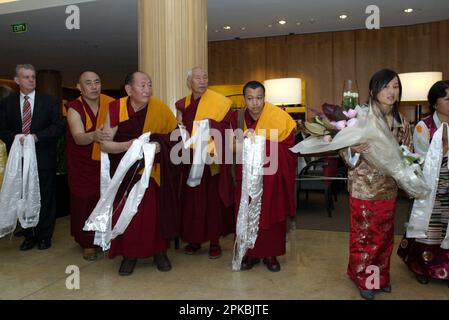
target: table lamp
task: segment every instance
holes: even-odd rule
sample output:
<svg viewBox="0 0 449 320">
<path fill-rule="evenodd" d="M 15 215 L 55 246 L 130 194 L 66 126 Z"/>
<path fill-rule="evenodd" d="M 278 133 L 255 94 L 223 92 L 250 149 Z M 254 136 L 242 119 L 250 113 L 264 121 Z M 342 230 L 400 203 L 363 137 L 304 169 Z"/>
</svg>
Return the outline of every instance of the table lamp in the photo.
<svg viewBox="0 0 449 320">
<path fill-rule="evenodd" d="M 421 120 L 422 111 L 422 107 L 421 103 L 424 101 L 427 101 L 427 95 L 429 90 L 434 83 L 438 81 L 442 80 L 442 72 L 413 72 L 409 73 L 402 73 L 398 75 L 402 84 L 402 96 L 401 101 L 413 102 L 415 105 L 415 124 Z"/>
</svg>

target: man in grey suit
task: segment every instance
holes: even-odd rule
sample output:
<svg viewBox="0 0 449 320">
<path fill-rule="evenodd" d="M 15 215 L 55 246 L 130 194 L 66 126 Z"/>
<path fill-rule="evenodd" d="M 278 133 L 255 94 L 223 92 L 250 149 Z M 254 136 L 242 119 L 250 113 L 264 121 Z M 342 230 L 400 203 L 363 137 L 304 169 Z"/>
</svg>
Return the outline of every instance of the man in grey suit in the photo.
<svg viewBox="0 0 449 320">
<path fill-rule="evenodd" d="M 35 141 L 41 200 L 41 207 L 38 225 L 34 228 L 25 229 L 25 239 L 19 249 L 24 251 L 32 249 L 37 245 L 40 250 L 48 249 L 51 245 L 51 240 L 54 228 L 56 215 L 56 147 L 58 139 L 65 131 L 65 125 L 61 115 L 59 102 L 56 98 L 35 91 L 36 83 L 36 75 L 35 68 L 27 63 L 16 66 L 16 75 L 14 79 L 20 88 L 20 92 L 9 96 L 0 102 L 0 139 L 4 141 L 9 152 L 16 134 L 31 134 Z"/>
</svg>

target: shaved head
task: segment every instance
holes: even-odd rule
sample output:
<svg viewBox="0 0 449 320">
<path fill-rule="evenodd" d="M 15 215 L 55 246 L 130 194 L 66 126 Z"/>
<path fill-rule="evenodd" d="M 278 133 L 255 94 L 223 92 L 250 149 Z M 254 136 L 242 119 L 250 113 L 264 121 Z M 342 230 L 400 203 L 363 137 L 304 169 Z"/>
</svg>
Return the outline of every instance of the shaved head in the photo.
<svg viewBox="0 0 449 320">
<path fill-rule="evenodd" d="M 84 99 L 92 101 L 96 101 L 99 97 L 101 93 L 101 82 L 100 78 L 98 74 L 92 71 L 85 71 L 80 74 L 78 81 L 77 87 Z"/>
<path fill-rule="evenodd" d="M 78 81 L 79 84 L 82 80 L 82 78 L 88 77 L 91 76 L 97 76 L 95 77 L 99 78 L 99 75 L 93 71 L 87 70 L 84 71 L 79 74 Z"/>
<path fill-rule="evenodd" d="M 131 104 L 139 108 L 144 105 L 147 104 L 153 93 L 152 82 L 151 77 L 147 73 L 140 71 L 136 71 L 127 75 L 125 82 L 125 89 L 127 93 L 131 100 Z"/>
<path fill-rule="evenodd" d="M 152 78 L 146 73 L 142 71 L 138 70 L 127 74 L 125 78 L 125 85 L 129 85 L 132 86 L 134 82 L 135 78 L 136 75 L 139 74 L 143 75 L 150 79 Z"/>
</svg>

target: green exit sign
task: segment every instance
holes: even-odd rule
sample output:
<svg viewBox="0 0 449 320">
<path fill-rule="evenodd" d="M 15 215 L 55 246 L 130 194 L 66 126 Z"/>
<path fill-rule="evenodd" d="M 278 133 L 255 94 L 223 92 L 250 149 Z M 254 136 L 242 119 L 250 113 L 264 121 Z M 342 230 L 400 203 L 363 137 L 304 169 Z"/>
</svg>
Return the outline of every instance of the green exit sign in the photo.
<svg viewBox="0 0 449 320">
<path fill-rule="evenodd" d="M 13 24 L 12 27 L 12 31 L 15 33 L 23 33 L 27 31 L 27 24 L 25 23 L 19 23 L 17 24 Z"/>
</svg>

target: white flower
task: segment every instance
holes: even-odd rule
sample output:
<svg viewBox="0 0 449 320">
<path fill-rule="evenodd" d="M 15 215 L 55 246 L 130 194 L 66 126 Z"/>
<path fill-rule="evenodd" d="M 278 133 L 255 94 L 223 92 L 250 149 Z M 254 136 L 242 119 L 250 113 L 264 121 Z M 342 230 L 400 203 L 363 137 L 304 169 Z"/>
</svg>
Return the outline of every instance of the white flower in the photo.
<svg viewBox="0 0 449 320">
<path fill-rule="evenodd" d="M 359 94 L 356 92 L 347 91 L 343 93 L 343 97 L 345 97 L 358 98 Z"/>
</svg>

